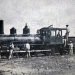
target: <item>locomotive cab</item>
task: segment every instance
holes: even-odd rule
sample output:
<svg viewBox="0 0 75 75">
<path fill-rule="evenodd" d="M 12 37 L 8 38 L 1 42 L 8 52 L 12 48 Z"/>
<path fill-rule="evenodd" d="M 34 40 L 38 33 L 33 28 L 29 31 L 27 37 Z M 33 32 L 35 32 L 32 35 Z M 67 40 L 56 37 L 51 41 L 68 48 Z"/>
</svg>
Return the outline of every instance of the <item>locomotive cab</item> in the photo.
<svg viewBox="0 0 75 75">
<path fill-rule="evenodd" d="M 62 55 L 63 51 L 62 53 L 64 46 L 64 41 L 63 41 L 64 39 L 67 46 L 68 36 L 68 32 L 67 28 L 55 28 L 50 26 L 48 27 L 43 28 L 39 30 L 38 30 L 40 37 L 42 41 L 42 45 L 43 43 L 47 50 L 48 47 L 48 49 L 52 49 L 53 53 L 58 52 L 60 52 Z M 53 51 L 54 49 L 55 51 L 56 52 Z M 65 36 L 65 37 L 64 38 L 64 36 Z"/>
<path fill-rule="evenodd" d="M 50 40 L 49 44 L 62 44 L 62 30 L 58 29 L 51 29 L 50 32 Z"/>
<path fill-rule="evenodd" d="M 40 37 L 42 40 L 44 44 L 51 44 L 49 45 L 53 44 L 52 45 L 56 44 L 54 45 L 59 44 L 64 44 L 63 40 L 64 38 L 65 33 L 63 36 L 62 32 L 65 31 L 66 33 L 66 28 L 56 28 L 50 27 L 52 28 L 46 27 L 48 28 L 43 28 L 39 30 Z"/>
</svg>

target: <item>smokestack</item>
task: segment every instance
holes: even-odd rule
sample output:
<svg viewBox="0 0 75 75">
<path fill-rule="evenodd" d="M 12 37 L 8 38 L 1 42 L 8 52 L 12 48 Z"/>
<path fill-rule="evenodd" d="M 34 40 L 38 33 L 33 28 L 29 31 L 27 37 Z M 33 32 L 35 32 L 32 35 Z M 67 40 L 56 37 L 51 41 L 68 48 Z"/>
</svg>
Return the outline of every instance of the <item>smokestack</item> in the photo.
<svg viewBox="0 0 75 75">
<path fill-rule="evenodd" d="M 68 43 L 69 31 L 68 26 L 70 25 L 66 25 L 66 45 L 68 45 Z"/>
<path fill-rule="evenodd" d="M 0 34 L 4 34 L 4 31 L 3 20 L 0 20 Z"/>
</svg>

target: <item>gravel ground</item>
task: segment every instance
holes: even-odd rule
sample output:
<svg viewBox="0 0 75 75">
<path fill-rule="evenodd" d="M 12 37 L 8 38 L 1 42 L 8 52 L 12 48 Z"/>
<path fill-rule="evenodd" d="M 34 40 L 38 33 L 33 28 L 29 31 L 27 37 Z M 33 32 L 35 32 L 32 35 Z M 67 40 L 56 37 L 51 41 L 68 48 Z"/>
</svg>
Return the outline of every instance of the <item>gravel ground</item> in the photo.
<svg viewBox="0 0 75 75">
<path fill-rule="evenodd" d="M 6 59 L 0 59 L 0 75 L 75 75 L 75 56 L 74 55 L 72 56 L 66 55 L 62 56 L 58 55 L 60 56 L 47 56 L 37 57 L 23 58 L 14 58 L 10 60 Z"/>
</svg>

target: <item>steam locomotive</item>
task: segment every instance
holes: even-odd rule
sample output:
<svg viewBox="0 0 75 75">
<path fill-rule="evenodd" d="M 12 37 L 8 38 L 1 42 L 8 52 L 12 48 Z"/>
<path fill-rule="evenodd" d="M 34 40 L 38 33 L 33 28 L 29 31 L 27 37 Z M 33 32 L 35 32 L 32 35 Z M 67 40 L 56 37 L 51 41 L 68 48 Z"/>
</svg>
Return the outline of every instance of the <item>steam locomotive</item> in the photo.
<svg viewBox="0 0 75 75">
<path fill-rule="evenodd" d="M 29 43 L 30 45 L 30 51 L 33 52 L 39 52 L 37 51 L 45 53 L 46 52 L 51 52 L 51 54 L 58 53 L 62 54 L 67 52 L 68 54 L 68 48 L 67 50 L 68 42 L 68 35 L 69 37 L 68 25 L 66 25 L 66 28 L 54 28 L 51 24 L 49 27 L 45 27 L 38 30 L 37 29 L 37 33 L 34 35 L 30 34 L 30 31 L 28 27 L 27 28 L 27 23 L 24 29 L 23 30 L 23 34 L 19 35 L 16 34 L 16 29 L 14 28 L 11 29 L 10 34 L 11 35 L 5 35 L 3 31 L 3 23 L 2 19 L 0 22 L 0 26 L 2 26 L 0 34 L 0 53 L 4 52 L 6 52 L 4 53 L 9 52 L 9 46 L 12 41 L 15 47 L 14 52 L 25 52 L 24 45 L 24 44 Z M 65 32 L 64 34 L 63 36 L 63 32 Z"/>
</svg>

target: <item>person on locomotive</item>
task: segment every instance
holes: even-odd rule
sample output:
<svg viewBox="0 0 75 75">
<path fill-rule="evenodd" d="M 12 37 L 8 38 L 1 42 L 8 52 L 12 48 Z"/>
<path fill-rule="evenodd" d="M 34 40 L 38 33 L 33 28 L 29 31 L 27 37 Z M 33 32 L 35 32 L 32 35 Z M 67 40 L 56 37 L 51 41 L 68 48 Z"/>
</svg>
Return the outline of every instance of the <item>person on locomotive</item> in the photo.
<svg viewBox="0 0 75 75">
<path fill-rule="evenodd" d="M 9 51 L 10 51 L 9 55 L 9 59 L 11 59 L 13 54 L 14 45 L 13 42 L 10 44 L 10 48 Z"/>
<path fill-rule="evenodd" d="M 60 34 L 60 32 L 58 32 L 57 37 L 58 37 L 62 36 Z"/>
</svg>

